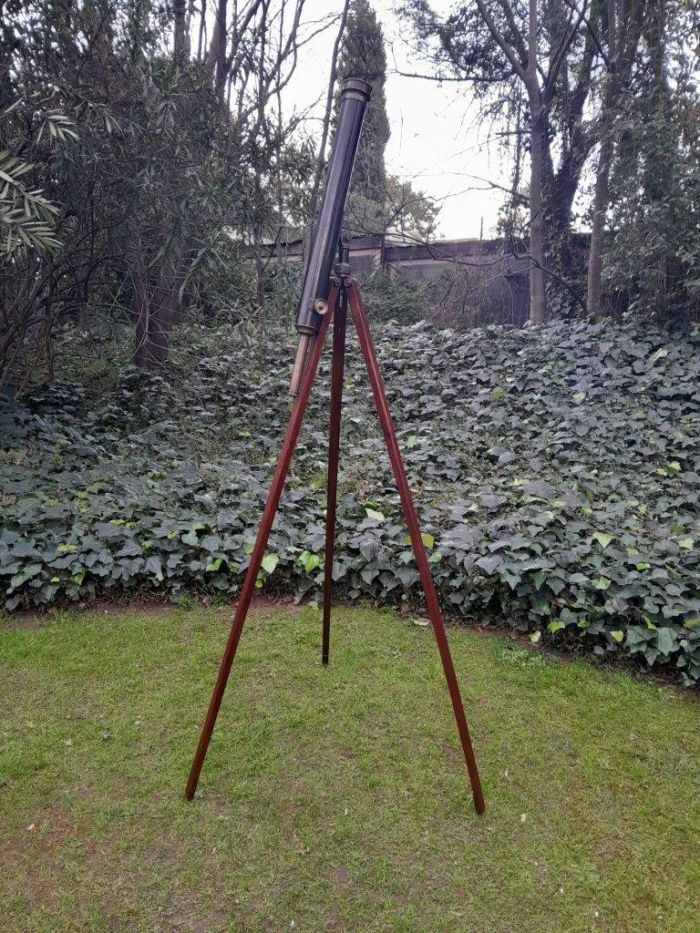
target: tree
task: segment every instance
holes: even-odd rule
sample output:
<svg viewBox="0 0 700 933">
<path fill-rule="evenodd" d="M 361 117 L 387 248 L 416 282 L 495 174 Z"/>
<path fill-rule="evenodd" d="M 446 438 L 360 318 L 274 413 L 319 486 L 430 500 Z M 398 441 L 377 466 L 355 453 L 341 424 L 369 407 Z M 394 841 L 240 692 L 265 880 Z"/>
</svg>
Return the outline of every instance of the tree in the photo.
<svg viewBox="0 0 700 933">
<path fill-rule="evenodd" d="M 0 25 L 0 160 L 5 177 L 0 180 L 0 215 L 7 257 L 0 280 L 0 381 L 12 369 L 43 357 L 50 375 L 51 334 L 57 321 L 78 316 L 84 324 L 114 316 L 134 328 L 135 360 L 143 369 L 162 364 L 167 358 L 169 329 L 182 318 L 184 305 L 197 300 L 221 251 L 224 229 L 257 243 L 298 207 L 301 170 L 293 135 L 304 114 L 285 120 L 280 97 L 294 70 L 303 41 L 298 35 L 305 0 L 245 0 L 208 6 L 217 15 L 210 48 L 205 40 L 207 7 L 176 0 L 171 4 L 106 0 L 54 4 L 32 0 L 4 5 Z M 189 38 L 199 14 L 198 45 L 193 56 Z M 325 25 L 316 23 L 306 38 Z"/>
<path fill-rule="evenodd" d="M 385 149 L 390 136 L 384 88 L 386 79 L 386 59 L 382 30 L 375 14 L 367 0 L 352 0 L 350 7 L 338 62 L 337 77 L 339 85 L 350 77 L 365 79 L 372 87 L 372 97 L 367 109 L 354 165 L 351 192 L 383 206 L 386 200 L 386 188 Z"/>
<path fill-rule="evenodd" d="M 419 190 L 414 189 L 410 182 L 402 181 L 394 175 L 387 175 L 387 193 L 385 213 L 382 229 L 408 239 L 414 239 L 418 241 L 429 241 L 434 234 L 439 208 L 431 197 Z"/>
<path fill-rule="evenodd" d="M 602 8 L 601 25 L 597 42 L 605 65 L 599 96 L 599 113 L 597 121 L 597 135 L 599 139 L 599 151 L 595 174 L 587 280 L 587 311 L 594 320 L 601 315 L 602 276 L 604 247 L 605 219 L 609 204 L 609 181 L 617 142 L 618 128 L 629 113 L 630 81 L 633 68 L 636 62 L 643 21 L 643 9 L 647 0 L 605 0 Z"/>
<path fill-rule="evenodd" d="M 434 233 L 439 210 L 432 198 L 420 191 L 414 189 L 410 182 L 401 180 L 397 177 L 389 174 L 386 178 L 386 185 L 383 203 L 355 191 L 348 199 L 345 217 L 348 228 L 356 235 L 388 234 L 420 242 L 428 241 Z"/>
<path fill-rule="evenodd" d="M 68 155 L 77 138 L 70 121 L 62 114 L 54 110 L 44 110 L 19 99 L 0 113 L 0 388 L 9 380 L 13 368 L 28 340 L 46 346 L 51 319 L 47 285 L 51 282 L 45 267 L 53 264 L 41 261 L 56 252 L 61 245 L 55 234 L 59 207 L 45 196 L 43 189 L 37 186 L 38 180 L 34 165 L 25 161 L 15 153 L 23 151 L 24 133 L 17 133 L 18 127 L 35 126 L 33 157 L 42 156 L 57 159 Z"/>
<path fill-rule="evenodd" d="M 475 0 L 474 4 L 460 5 L 444 20 L 435 14 L 427 0 L 409 0 L 405 9 L 423 53 L 436 66 L 445 66 L 468 82 L 481 105 L 483 119 L 505 120 L 509 138 L 519 139 L 522 130 L 521 119 L 525 119 L 529 159 L 529 202 L 530 321 L 540 324 L 545 318 L 545 274 L 552 270 L 548 254 L 554 252 L 552 235 L 546 237 L 546 226 L 561 240 L 567 237 L 573 201 L 583 165 L 592 144 L 588 137 L 583 117 L 592 82 L 592 68 L 597 53 L 593 37 L 586 27 L 592 15 L 588 0 L 553 2 L 530 0 L 525 5 L 509 0 Z M 523 203 L 518 184 L 513 191 L 513 205 Z M 554 165 L 557 150 L 560 163 Z M 524 94 L 524 106 L 519 105 Z"/>
<path fill-rule="evenodd" d="M 700 103 L 697 87 L 697 53 L 691 38 L 698 34 L 698 9 L 673 0 L 650 0 L 645 6 L 638 52 L 614 131 L 615 153 L 610 174 L 610 196 L 606 216 L 608 233 L 604 242 L 605 260 L 602 271 L 603 294 L 614 294 L 620 306 L 664 316 L 681 313 L 696 316 L 700 313 Z"/>
<path fill-rule="evenodd" d="M 173 8 L 174 24 L 173 31 L 173 43 L 174 53 L 176 60 L 182 61 L 189 52 L 187 45 L 188 39 L 186 9 L 186 0 L 173 0 Z"/>
</svg>

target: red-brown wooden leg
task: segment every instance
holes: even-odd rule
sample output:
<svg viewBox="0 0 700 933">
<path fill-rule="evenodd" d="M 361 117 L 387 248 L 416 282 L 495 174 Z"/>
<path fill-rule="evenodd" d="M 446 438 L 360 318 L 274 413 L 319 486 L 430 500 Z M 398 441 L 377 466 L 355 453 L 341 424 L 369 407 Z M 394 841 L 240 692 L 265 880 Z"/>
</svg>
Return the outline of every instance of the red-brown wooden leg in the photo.
<svg viewBox="0 0 700 933">
<path fill-rule="evenodd" d="M 186 799 L 191 800 L 194 796 L 204 759 L 206 755 L 250 604 L 271 529 L 281 496 L 300 430 L 323 347 L 330 319 L 335 309 L 338 293 L 337 288 L 333 287 L 329 296 L 327 313 L 323 317 L 319 333 L 308 362 L 297 399 L 288 424 L 248 568 L 243 585 L 207 713 L 201 732 L 185 792 Z"/>
<path fill-rule="evenodd" d="M 478 772 L 458 684 L 435 589 L 400 451 L 388 404 L 384 387 L 368 325 L 366 311 L 357 285 L 353 281 L 348 289 L 349 304 L 360 344 L 401 502 L 426 600 L 427 609 L 437 643 L 451 699 L 470 780 L 476 812 L 480 814 L 484 812 L 485 805 Z"/>
<path fill-rule="evenodd" d="M 330 624 L 333 580 L 333 564 L 340 438 L 346 331 L 347 296 L 344 288 L 340 294 L 334 318 L 330 410 L 330 421 L 327 478 L 327 494 L 323 612 L 322 651 L 322 663 L 327 666 L 329 658 Z"/>
</svg>

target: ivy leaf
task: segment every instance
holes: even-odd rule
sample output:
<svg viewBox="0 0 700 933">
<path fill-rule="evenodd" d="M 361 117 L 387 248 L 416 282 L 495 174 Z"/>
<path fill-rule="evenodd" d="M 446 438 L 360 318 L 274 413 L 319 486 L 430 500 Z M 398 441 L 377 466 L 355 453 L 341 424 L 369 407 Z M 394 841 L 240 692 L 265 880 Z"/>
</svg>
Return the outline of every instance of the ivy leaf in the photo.
<svg viewBox="0 0 700 933">
<path fill-rule="evenodd" d="M 592 537 L 599 543 L 604 550 L 612 541 L 614 536 L 605 532 L 595 531 Z"/>
<path fill-rule="evenodd" d="M 162 565 L 159 557 L 153 555 L 148 557 L 145 568 L 147 572 L 155 575 L 159 581 L 163 581 L 163 576 Z"/>
<path fill-rule="evenodd" d="M 405 589 L 409 589 L 412 585 L 418 581 L 419 577 L 417 570 L 413 567 L 408 567 L 404 566 L 396 569 L 396 575 Z"/>
<path fill-rule="evenodd" d="M 263 558 L 261 565 L 263 570 L 269 575 L 273 573 L 279 562 L 279 555 L 272 553 L 268 553 Z"/>
<path fill-rule="evenodd" d="M 475 563 L 479 567 L 488 575 L 494 574 L 495 572 L 502 563 L 502 559 L 498 556 L 492 557 L 485 556 L 478 559 Z"/>
<path fill-rule="evenodd" d="M 321 555 L 306 550 L 299 556 L 298 560 L 307 574 L 312 572 L 320 566 L 321 562 Z"/>
<path fill-rule="evenodd" d="M 656 634 L 656 645 L 660 653 L 666 656 L 668 656 L 676 646 L 677 639 L 674 631 L 668 627 L 662 627 L 664 628 L 659 628 Z"/>
<path fill-rule="evenodd" d="M 119 537 L 123 535 L 123 531 L 117 521 L 106 523 L 103 522 L 99 523 L 95 526 L 95 533 L 97 537 L 106 539 Z"/>
</svg>

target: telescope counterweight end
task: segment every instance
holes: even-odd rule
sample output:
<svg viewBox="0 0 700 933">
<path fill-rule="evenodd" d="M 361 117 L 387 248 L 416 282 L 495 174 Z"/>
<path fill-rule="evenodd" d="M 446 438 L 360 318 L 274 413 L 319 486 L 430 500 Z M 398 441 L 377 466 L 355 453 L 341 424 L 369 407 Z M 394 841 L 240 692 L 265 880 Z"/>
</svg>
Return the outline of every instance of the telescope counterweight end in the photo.
<svg viewBox="0 0 700 933">
<path fill-rule="evenodd" d="M 299 390 L 305 367 L 305 364 L 309 349 L 315 339 L 309 334 L 301 334 L 299 338 L 298 346 L 290 382 L 290 395 L 294 398 L 298 397 Z"/>
</svg>

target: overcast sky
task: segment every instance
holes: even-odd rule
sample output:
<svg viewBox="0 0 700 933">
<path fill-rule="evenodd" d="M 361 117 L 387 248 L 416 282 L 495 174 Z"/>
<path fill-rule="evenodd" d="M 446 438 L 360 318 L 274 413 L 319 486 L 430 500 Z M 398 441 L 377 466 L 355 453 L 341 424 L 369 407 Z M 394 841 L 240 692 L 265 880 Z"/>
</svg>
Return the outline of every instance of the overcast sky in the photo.
<svg viewBox="0 0 700 933">
<path fill-rule="evenodd" d="M 397 4 L 384 0 L 370 0 L 383 26 L 388 62 L 386 92 L 391 135 L 386 152 L 387 170 L 436 198 L 441 206 L 438 222 L 438 236 L 453 238 L 479 236 L 482 219 L 485 238 L 493 234 L 503 194 L 493 190 L 473 190 L 486 187 L 471 175 L 504 183 L 503 171 L 495 145 L 486 146 L 485 131 L 479 133 L 469 110 L 469 90 L 466 85 L 449 83 L 440 87 L 436 82 L 403 77 L 394 71 L 424 71 L 422 64 L 411 57 L 410 49 L 400 35 L 406 29 L 393 11 Z M 306 107 L 322 95 L 324 101 L 328 81 L 331 51 L 337 26 L 316 38 L 302 50 L 299 64 L 289 89 L 286 106 Z M 307 21 L 323 17 L 334 7 L 340 8 L 339 0 L 307 0 Z M 450 4 L 438 0 L 432 4 L 437 9 L 446 9 Z"/>
</svg>

